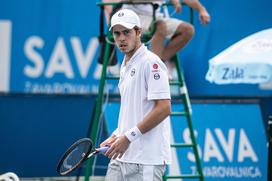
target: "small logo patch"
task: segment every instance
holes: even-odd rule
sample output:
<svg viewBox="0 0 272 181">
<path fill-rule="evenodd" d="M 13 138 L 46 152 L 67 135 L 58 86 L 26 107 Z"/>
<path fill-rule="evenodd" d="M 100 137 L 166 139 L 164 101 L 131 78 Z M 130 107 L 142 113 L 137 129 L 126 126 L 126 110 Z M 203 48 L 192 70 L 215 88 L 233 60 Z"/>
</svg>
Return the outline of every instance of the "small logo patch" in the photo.
<svg viewBox="0 0 272 181">
<path fill-rule="evenodd" d="M 155 81 L 156 80 L 160 79 L 160 74 L 159 73 L 155 73 L 154 76 Z"/>
<path fill-rule="evenodd" d="M 154 69 L 158 69 L 158 64 L 153 64 L 153 67 Z"/>
<path fill-rule="evenodd" d="M 136 136 L 136 134 L 133 130 L 131 133 L 131 136 Z"/>
<path fill-rule="evenodd" d="M 130 75 L 133 76 L 134 76 L 136 70 L 135 69 L 134 67 L 131 71 Z"/>
<path fill-rule="evenodd" d="M 118 17 L 120 17 L 124 16 L 124 13 L 122 12 L 121 11 L 118 15 Z"/>
</svg>

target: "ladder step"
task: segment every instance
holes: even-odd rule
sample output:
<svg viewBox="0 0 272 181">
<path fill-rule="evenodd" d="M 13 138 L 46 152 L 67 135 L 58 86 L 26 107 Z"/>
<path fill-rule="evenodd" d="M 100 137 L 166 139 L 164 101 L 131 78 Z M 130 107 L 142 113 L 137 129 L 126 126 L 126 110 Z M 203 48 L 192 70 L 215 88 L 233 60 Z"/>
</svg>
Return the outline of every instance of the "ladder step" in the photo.
<svg viewBox="0 0 272 181">
<path fill-rule="evenodd" d="M 106 76 L 105 79 L 112 80 L 119 80 L 121 78 L 118 76 Z"/>
<path fill-rule="evenodd" d="M 169 81 L 170 85 L 181 85 L 179 86 L 183 85 L 183 83 L 179 81 Z"/>
<path fill-rule="evenodd" d="M 194 147 L 194 144 L 190 144 L 180 143 L 175 143 L 177 144 L 172 144 L 169 146 L 174 147 Z"/>
<path fill-rule="evenodd" d="M 173 112 L 169 115 L 174 116 L 187 116 L 189 114 L 186 112 Z"/>
<path fill-rule="evenodd" d="M 174 176 L 164 176 L 168 179 L 172 179 L 185 178 L 200 178 L 202 177 L 198 174 L 194 175 L 186 174 L 182 174 L 184 175 Z"/>
</svg>

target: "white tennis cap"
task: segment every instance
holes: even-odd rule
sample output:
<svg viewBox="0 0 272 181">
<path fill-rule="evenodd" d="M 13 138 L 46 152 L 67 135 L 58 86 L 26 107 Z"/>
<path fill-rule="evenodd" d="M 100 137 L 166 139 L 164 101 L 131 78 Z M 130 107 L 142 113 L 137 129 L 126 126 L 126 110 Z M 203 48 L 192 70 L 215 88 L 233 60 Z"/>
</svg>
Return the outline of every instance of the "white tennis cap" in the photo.
<svg viewBox="0 0 272 181">
<path fill-rule="evenodd" d="M 111 19 L 111 26 L 109 30 L 110 30 L 116 25 L 121 25 L 129 29 L 131 29 L 135 27 L 135 26 L 140 27 L 141 27 L 140 20 L 138 16 L 134 11 L 127 9 L 123 9 L 121 10 L 120 10 L 113 15 Z"/>
</svg>

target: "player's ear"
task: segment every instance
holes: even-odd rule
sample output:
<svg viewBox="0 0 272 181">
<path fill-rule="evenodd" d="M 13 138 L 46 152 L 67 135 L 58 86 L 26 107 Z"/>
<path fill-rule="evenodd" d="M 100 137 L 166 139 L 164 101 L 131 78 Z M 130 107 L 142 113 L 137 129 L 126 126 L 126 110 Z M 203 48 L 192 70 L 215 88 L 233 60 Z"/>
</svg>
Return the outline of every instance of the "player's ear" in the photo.
<svg viewBox="0 0 272 181">
<path fill-rule="evenodd" d="M 135 27 L 136 35 L 140 37 L 142 36 L 142 29 L 138 27 Z"/>
</svg>

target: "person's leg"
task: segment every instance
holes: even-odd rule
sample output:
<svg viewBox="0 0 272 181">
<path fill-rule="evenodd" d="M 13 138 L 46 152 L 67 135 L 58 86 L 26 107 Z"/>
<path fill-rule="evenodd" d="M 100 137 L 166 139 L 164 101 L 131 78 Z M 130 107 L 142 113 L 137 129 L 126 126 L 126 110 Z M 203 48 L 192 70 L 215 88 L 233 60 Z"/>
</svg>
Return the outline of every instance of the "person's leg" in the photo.
<svg viewBox="0 0 272 181">
<path fill-rule="evenodd" d="M 179 23 L 178 27 L 177 27 L 173 37 L 170 40 L 168 44 L 162 53 L 162 57 L 160 57 L 164 60 L 170 60 L 172 56 L 173 56 L 181 49 L 190 41 L 194 34 L 194 28 L 191 24 L 184 22 L 180 23 Z"/>
<path fill-rule="evenodd" d="M 151 51 L 157 55 L 161 58 L 162 58 L 162 54 L 164 49 L 164 41 L 166 37 L 166 26 L 165 22 L 161 21 L 157 21 L 156 24 L 156 30 L 153 36 L 151 43 Z"/>
<path fill-rule="evenodd" d="M 140 14 L 138 14 L 138 15 L 140 19 L 142 31 L 144 32 L 148 31 L 152 22 L 152 16 Z"/>
<path fill-rule="evenodd" d="M 124 177 L 124 181 L 162 181 L 162 179 L 165 169 L 165 165 L 146 165 L 131 163 L 121 163 L 121 169 Z"/>
<path fill-rule="evenodd" d="M 108 169 L 106 174 L 105 181 L 124 181 L 121 169 L 121 162 L 115 160 L 111 160 L 108 166 Z"/>
<path fill-rule="evenodd" d="M 125 162 L 121 163 L 121 168 L 123 175 L 123 177 L 124 181 L 143 181 L 143 171 L 142 166 L 141 164 L 131 163 L 123 163 Z"/>
<path fill-rule="evenodd" d="M 163 165 L 144 165 L 142 166 L 143 170 L 143 181 L 162 181 L 162 178 L 165 170 L 165 166 Z"/>
<path fill-rule="evenodd" d="M 154 168 L 154 172 L 153 173 L 154 177 L 153 178 L 154 181 L 161 181 L 165 171 L 165 167 L 167 166 L 163 165 L 155 165 Z"/>
</svg>

